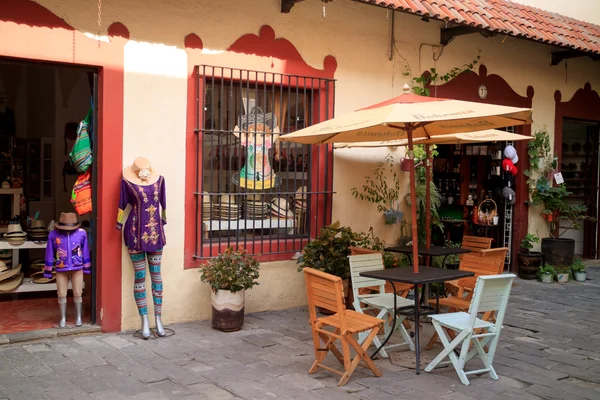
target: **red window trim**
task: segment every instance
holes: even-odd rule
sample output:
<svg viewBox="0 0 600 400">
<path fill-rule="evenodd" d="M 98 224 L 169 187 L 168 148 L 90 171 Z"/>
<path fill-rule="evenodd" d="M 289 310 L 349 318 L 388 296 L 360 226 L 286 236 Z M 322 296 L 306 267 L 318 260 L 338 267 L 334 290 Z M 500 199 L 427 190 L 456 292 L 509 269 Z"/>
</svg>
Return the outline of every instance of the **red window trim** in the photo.
<svg viewBox="0 0 600 400">
<path fill-rule="evenodd" d="M 199 268 L 206 260 L 195 257 L 196 243 L 201 233 L 197 231 L 198 221 L 193 219 L 197 215 L 201 220 L 201 213 L 196 211 L 196 171 L 201 171 L 202 163 L 202 152 L 197 153 L 196 132 L 196 98 L 198 90 L 195 73 L 195 66 L 204 64 L 213 65 L 201 51 L 204 45 L 201 39 L 195 34 L 191 34 L 186 37 L 185 43 L 188 54 L 188 86 L 187 117 L 185 207 L 185 241 L 184 268 Z M 293 44 L 286 39 L 276 38 L 273 29 L 265 25 L 260 30 L 259 35 L 249 34 L 240 37 L 227 51 L 263 57 L 272 57 L 284 62 L 272 63 L 272 70 L 268 73 L 323 78 L 333 80 L 337 64 L 332 56 L 324 57 L 324 70 L 314 69 L 304 61 Z M 285 251 L 290 245 L 303 239 L 284 238 L 280 240 L 246 242 L 246 247 L 254 254 L 260 262 L 291 260 L 297 251 Z M 333 187 L 333 146 L 314 146 L 313 151 L 318 157 L 311 160 L 314 165 L 320 162 L 325 169 L 311 168 L 313 187 L 309 190 L 321 192 L 331 192 Z M 323 226 L 331 223 L 332 201 L 331 196 L 326 209 L 324 209 L 324 195 L 318 196 L 319 200 L 311 202 L 310 218 L 320 217 L 310 225 L 309 237 L 315 237 Z M 312 103 L 321 108 L 319 112 L 327 118 L 332 118 L 334 111 L 335 90 L 319 91 L 319 96 L 326 96 L 326 101 L 317 101 Z M 211 244 L 199 244 L 208 250 L 221 250 L 227 247 L 227 243 L 215 243 Z M 274 248 L 285 250 L 274 254 L 263 254 L 264 250 Z M 239 66 L 222 65 L 226 68 Z"/>
</svg>

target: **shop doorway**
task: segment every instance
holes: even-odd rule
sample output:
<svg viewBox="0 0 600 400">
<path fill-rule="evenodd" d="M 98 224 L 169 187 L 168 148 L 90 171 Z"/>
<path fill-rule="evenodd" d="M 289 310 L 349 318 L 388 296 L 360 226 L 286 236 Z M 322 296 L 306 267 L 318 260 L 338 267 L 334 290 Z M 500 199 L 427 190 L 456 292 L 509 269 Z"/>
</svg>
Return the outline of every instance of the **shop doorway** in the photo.
<svg viewBox="0 0 600 400">
<path fill-rule="evenodd" d="M 564 118 L 562 126 L 562 150 L 561 169 L 568 191 L 572 193 L 567 199 L 568 203 L 585 205 L 588 211 L 588 215 L 598 220 L 599 181 L 599 170 L 598 154 L 600 123 L 596 121 L 590 121 Z M 598 227 L 598 222 L 586 221 L 582 230 L 573 228 L 569 221 L 560 221 L 560 231 L 561 237 L 575 239 L 575 256 L 591 259 L 599 258 L 598 249 L 600 245 L 600 237 Z"/>
<path fill-rule="evenodd" d="M 75 212 L 71 199 L 74 185 L 80 175 L 70 166 L 69 155 L 75 142 L 79 123 L 89 115 L 94 164 L 91 173 L 92 195 L 96 194 L 97 158 L 96 134 L 97 130 L 97 70 L 88 67 L 0 58 L 0 184 L 0 234 L 6 232 L 8 225 L 17 222 L 28 235 L 26 243 L 16 246 L 0 240 L 0 260 L 6 264 L 9 271 L 20 268 L 18 276 L 23 275 L 16 287 L 3 287 L 0 280 L 0 334 L 12 333 L 52 328 L 60 320 L 55 279 L 45 280 L 38 272 L 43 268 L 46 244 L 43 238 L 31 234 L 33 226 L 49 226 L 63 212 Z M 83 306 L 83 324 L 94 324 L 96 295 L 95 262 L 96 216 L 94 212 L 77 216 L 81 226 L 88 234 L 92 264 L 92 275 L 84 275 Z M 69 283 L 67 314 L 67 324 L 73 325 L 76 317 Z"/>
</svg>

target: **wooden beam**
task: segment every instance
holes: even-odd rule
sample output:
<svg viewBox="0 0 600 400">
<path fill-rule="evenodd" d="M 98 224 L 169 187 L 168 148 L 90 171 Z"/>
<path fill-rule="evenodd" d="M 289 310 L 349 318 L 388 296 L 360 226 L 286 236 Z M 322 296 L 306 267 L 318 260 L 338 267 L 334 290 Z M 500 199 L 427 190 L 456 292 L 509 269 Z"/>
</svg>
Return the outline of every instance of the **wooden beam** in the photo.
<svg viewBox="0 0 600 400">
<path fill-rule="evenodd" d="M 289 13 L 295 4 L 304 0 L 281 0 L 281 13 Z"/>
<path fill-rule="evenodd" d="M 476 28 L 463 26 L 455 26 L 457 27 L 442 28 L 440 32 L 440 43 L 444 46 L 448 45 L 455 37 L 465 35 L 471 34 L 478 33 L 485 37 L 491 37 L 496 35 L 496 33 Z"/>
<path fill-rule="evenodd" d="M 585 57 L 589 57 L 593 60 L 596 61 L 600 60 L 600 54 L 588 53 L 577 50 L 567 50 L 565 51 L 559 51 L 551 53 L 551 65 L 554 66 L 558 65 L 561 61 L 573 58 Z"/>
</svg>

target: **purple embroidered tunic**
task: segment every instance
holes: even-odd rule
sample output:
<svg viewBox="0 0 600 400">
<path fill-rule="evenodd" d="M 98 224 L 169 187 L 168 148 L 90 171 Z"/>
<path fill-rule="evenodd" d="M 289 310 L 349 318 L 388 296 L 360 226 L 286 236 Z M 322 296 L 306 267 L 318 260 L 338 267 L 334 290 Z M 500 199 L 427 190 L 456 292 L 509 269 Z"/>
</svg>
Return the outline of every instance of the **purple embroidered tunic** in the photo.
<svg viewBox="0 0 600 400">
<path fill-rule="evenodd" d="M 86 274 L 91 273 L 91 260 L 89 251 L 88 238 L 87 233 L 82 228 L 71 231 L 64 231 L 56 229 L 49 234 L 47 242 L 45 260 L 44 277 L 51 278 L 53 269 L 57 272 L 71 272 L 81 270 Z"/>
<path fill-rule="evenodd" d="M 131 211 L 126 222 L 123 236 L 125 245 L 131 250 L 137 251 L 152 252 L 162 249 L 166 243 L 166 239 L 163 227 L 166 223 L 166 191 L 164 178 L 161 175 L 156 182 L 150 185 L 137 185 L 124 179 L 122 180 L 117 224 L 117 229 L 122 229 L 123 225 L 124 212 L 128 204 L 132 206 Z"/>
</svg>

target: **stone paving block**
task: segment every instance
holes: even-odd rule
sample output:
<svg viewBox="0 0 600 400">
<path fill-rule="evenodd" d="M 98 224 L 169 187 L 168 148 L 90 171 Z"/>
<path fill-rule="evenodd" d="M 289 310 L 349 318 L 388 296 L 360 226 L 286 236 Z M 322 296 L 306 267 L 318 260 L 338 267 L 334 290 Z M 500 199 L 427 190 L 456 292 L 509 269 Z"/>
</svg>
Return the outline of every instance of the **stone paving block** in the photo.
<svg viewBox="0 0 600 400">
<path fill-rule="evenodd" d="M 396 400 L 399 398 L 397 394 L 390 394 L 374 388 L 369 388 L 362 391 L 354 393 L 348 395 L 363 400 Z M 419 395 L 415 391 L 414 397 L 405 392 L 402 394 L 403 398 L 415 398 L 420 399 Z"/>
<path fill-rule="evenodd" d="M 48 397 L 44 395 L 43 391 L 33 384 L 32 381 L 26 378 L 19 378 L 21 379 L 16 379 L 9 382 L 0 383 L 0 390 L 11 400 L 19 400 L 48 399 Z"/>
<path fill-rule="evenodd" d="M 166 360 L 160 362 L 153 362 L 149 364 L 149 366 L 163 373 L 170 379 L 174 382 L 183 385 L 190 385 L 203 382 L 206 380 L 201 374 L 194 373 L 184 368 L 170 363 Z"/>
<path fill-rule="evenodd" d="M 70 387 L 66 388 L 65 387 L 61 388 L 56 388 L 45 391 L 45 395 L 49 398 L 53 400 L 89 400 L 94 399 L 90 395 L 75 387 Z"/>
<path fill-rule="evenodd" d="M 54 349 L 62 354 L 66 357 L 80 365 L 85 368 L 106 365 L 106 363 L 103 359 L 96 355 L 91 353 L 86 350 L 81 349 L 73 343 L 61 344 L 57 344 L 53 345 Z"/>
<path fill-rule="evenodd" d="M 224 389 L 212 383 L 200 383 L 193 385 L 188 386 L 187 389 L 193 392 L 198 400 L 229 400 L 238 399 L 238 397 Z"/>
<path fill-rule="evenodd" d="M 275 386 L 279 386 L 278 381 L 280 381 L 283 385 L 293 387 L 307 391 L 311 391 L 316 389 L 320 389 L 326 387 L 321 383 L 314 379 L 309 375 L 307 375 L 296 373 L 290 373 L 288 374 L 284 374 L 276 378 Z"/>
<path fill-rule="evenodd" d="M 245 337 L 242 340 L 252 344 L 256 346 L 265 348 L 273 346 L 274 346 L 278 343 L 271 337 L 265 337 L 257 335 L 249 335 Z"/>
<path fill-rule="evenodd" d="M 117 391 L 113 390 L 109 390 L 107 391 L 97 392 L 90 395 L 93 399 L 98 400 L 128 400 L 126 396 L 119 394 Z"/>
<path fill-rule="evenodd" d="M 121 371 L 116 367 L 112 365 L 102 365 L 104 366 L 92 367 L 87 369 L 88 373 L 92 375 L 99 378 L 109 379 L 114 378 L 119 378 L 127 375 Z"/>
<path fill-rule="evenodd" d="M 521 361 L 526 363 L 535 365 L 542 368 L 550 368 L 558 363 L 557 362 L 546 358 L 531 355 L 526 353 L 522 353 L 518 351 L 512 351 L 508 349 L 504 349 L 501 353 L 500 351 L 501 356 Z M 547 354 L 537 350 L 538 354 L 542 355 Z"/>
<path fill-rule="evenodd" d="M 112 389 L 117 391 L 117 392 L 126 396 L 131 396 L 150 391 L 148 387 L 140 382 L 136 379 L 132 377 L 127 375 L 121 376 L 116 376 L 108 378 L 102 378 Z"/>
<path fill-rule="evenodd" d="M 177 399 L 186 397 L 192 394 L 192 392 L 186 388 L 168 379 L 163 381 L 149 384 L 148 385 L 149 388 L 154 391 L 159 391 L 165 394 L 170 399 Z"/>
<path fill-rule="evenodd" d="M 2 383 L 10 382 L 16 379 L 21 379 L 26 377 L 22 374 L 22 373 L 17 370 L 13 369 L 8 369 L 10 370 L 1 370 L 0 373 L 0 385 L 1 387 Z M 11 368 L 13 368 L 12 365 Z"/>
<path fill-rule="evenodd" d="M 67 381 L 78 388 L 82 391 L 88 394 L 109 390 L 113 387 L 108 384 L 103 380 L 93 376 L 82 376 L 84 377 L 72 378 L 68 379 Z"/>
<path fill-rule="evenodd" d="M 124 339 L 119 336 L 104 336 L 100 339 L 104 342 L 117 349 L 120 349 L 124 347 L 133 346 L 134 344 Z"/>
<path fill-rule="evenodd" d="M 171 398 L 162 392 L 157 391 L 153 391 L 151 392 L 147 392 L 132 396 L 129 396 L 128 399 L 141 400 L 168 400 Z"/>
<path fill-rule="evenodd" d="M 256 400 L 277 399 L 280 397 L 272 391 L 268 382 L 266 383 L 258 382 L 240 378 L 235 380 L 228 381 L 221 384 L 219 381 L 219 385 L 231 393 L 246 400 Z"/>
</svg>

